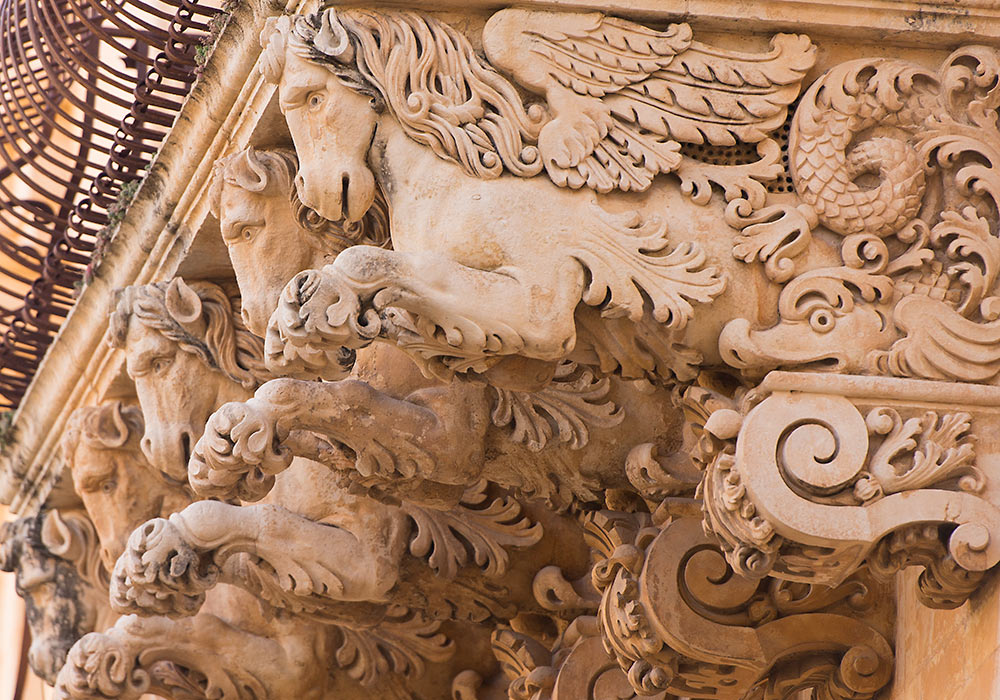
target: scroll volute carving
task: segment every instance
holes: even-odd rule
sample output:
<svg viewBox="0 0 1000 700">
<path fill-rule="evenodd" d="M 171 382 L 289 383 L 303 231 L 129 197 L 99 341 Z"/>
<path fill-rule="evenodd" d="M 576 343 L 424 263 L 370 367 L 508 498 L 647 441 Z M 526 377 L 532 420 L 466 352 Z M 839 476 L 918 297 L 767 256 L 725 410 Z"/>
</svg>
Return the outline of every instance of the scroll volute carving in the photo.
<svg viewBox="0 0 1000 700">
<path fill-rule="evenodd" d="M 707 527 L 720 537 L 731 565 L 745 576 L 773 575 L 787 580 L 836 585 L 852 574 L 867 558 L 873 572 L 887 575 L 907 565 L 923 566 L 919 592 L 924 603 L 934 607 L 960 606 L 976 587 L 984 572 L 1000 561 L 1000 512 L 989 485 L 995 443 L 987 438 L 998 429 L 994 407 L 1000 398 L 995 387 L 948 385 L 912 380 L 773 373 L 761 384 L 754 401 L 745 402 L 742 413 L 727 408 L 712 415 L 706 428 L 714 433 L 719 448 L 703 479 Z"/>
<path fill-rule="evenodd" d="M 497 630 L 493 635 L 493 648 L 507 681 L 507 691 L 502 695 L 503 700 L 636 700 L 641 697 L 656 700 L 669 700 L 670 696 L 666 692 L 638 693 L 630 685 L 627 677 L 607 650 L 596 618 L 592 616 L 580 616 L 572 622 L 552 649 L 548 649 L 526 635 L 505 629 Z M 475 689 L 475 694 L 459 695 L 458 700 L 494 700 L 490 686 Z"/>
<path fill-rule="evenodd" d="M 792 698 L 803 689 L 812 689 L 818 698 L 872 698 L 891 678 L 894 653 L 882 632 L 866 622 L 879 617 L 873 610 L 891 604 L 888 592 L 862 573 L 834 589 L 822 586 L 747 579 L 732 572 L 715 541 L 705 535 L 697 518 L 673 520 L 660 529 L 635 529 L 637 522 L 606 514 L 593 517 L 590 527 L 606 545 L 618 543 L 594 572 L 595 583 L 604 591 L 598 619 L 605 642 L 637 693 L 644 696 L 665 691 L 690 698 Z"/>
</svg>

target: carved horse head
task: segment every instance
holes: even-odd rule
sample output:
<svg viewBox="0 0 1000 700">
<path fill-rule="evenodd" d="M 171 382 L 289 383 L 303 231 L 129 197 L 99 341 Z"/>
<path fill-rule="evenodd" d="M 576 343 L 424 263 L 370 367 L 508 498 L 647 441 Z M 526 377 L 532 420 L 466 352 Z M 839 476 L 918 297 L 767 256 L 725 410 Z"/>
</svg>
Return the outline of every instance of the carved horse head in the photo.
<svg viewBox="0 0 1000 700">
<path fill-rule="evenodd" d="M 114 402 L 104 405 L 81 408 L 71 415 L 68 429 L 63 439 L 64 458 L 72 473 L 75 487 L 96 529 L 103 563 L 109 571 L 123 551 L 128 537 L 137 526 L 149 519 L 178 511 L 194 499 L 185 482 L 174 481 L 150 465 L 141 451 L 140 444 L 144 430 L 144 422 L 138 408 Z"/>
<path fill-rule="evenodd" d="M 293 150 L 284 148 L 264 150 L 249 148 L 216 161 L 213 171 L 211 202 L 222 232 L 239 285 L 242 305 L 241 317 L 249 330 L 259 336 L 264 337 L 268 320 L 286 283 L 299 272 L 331 262 L 339 252 L 352 245 L 363 244 L 383 247 L 389 244 L 388 211 L 381 190 L 377 190 L 373 204 L 359 221 L 350 223 L 329 221 L 302 203 L 294 187 L 299 162 Z"/>
<path fill-rule="evenodd" d="M 506 169 L 521 175 L 536 175 L 543 166 L 533 145 L 544 119 L 540 110 L 525 110 L 516 88 L 479 57 L 466 37 L 444 23 L 412 12 L 327 9 L 312 15 L 271 19 L 262 33 L 264 77 L 278 85 L 279 105 L 285 117 L 301 163 L 296 183 L 302 201 L 330 220 L 358 221 L 375 200 L 376 178 L 367 161 L 368 152 L 386 118 L 393 119 L 414 142 L 427 146 L 442 159 L 458 163 L 468 174 L 495 179 Z"/>
<path fill-rule="evenodd" d="M 125 288 L 119 292 L 116 307 L 111 317 L 111 343 L 125 351 L 127 372 L 133 380 L 146 425 L 140 448 L 155 468 L 180 483 L 187 479 L 187 463 L 193 446 L 202 433 L 207 419 L 216 408 L 226 402 L 247 400 L 260 383 L 270 377 L 262 365 L 263 342 L 244 328 L 234 310 L 239 307 L 238 298 L 218 284 L 201 281 L 186 282 L 177 277 L 172 281 Z"/>
<path fill-rule="evenodd" d="M 68 652 L 77 639 L 94 630 L 100 613 L 109 613 L 106 588 L 99 589 L 90 583 L 73 562 L 77 559 L 88 559 L 84 541 L 78 536 L 83 529 L 73 516 L 61 517 L 55 510 L 38 515 L 0 524 L 0 571 L 14 572 L 16 592 L 24 599 L 32 641 L 28 657 L 31 668 L 40 677 L 52 684 L 65 662 Z M 106 577 L 106 572 L 102 569 L 99 574 Z"/>
</svg>

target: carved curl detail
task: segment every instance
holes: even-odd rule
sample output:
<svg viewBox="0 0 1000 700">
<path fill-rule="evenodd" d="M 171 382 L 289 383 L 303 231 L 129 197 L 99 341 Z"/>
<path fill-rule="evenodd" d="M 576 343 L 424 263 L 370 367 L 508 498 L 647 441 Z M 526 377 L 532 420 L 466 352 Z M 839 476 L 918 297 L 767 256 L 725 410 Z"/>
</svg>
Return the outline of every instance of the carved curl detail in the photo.
<svg viewBox="0 0 1000 700">
<path fill-rule="evenodd" d="M 980 495 L 985 477 L 975 465 L 975 452 L 968 434 L 973 417 L 963 412 L 947 413 L 927 412 L 905 420 L 893 409 L 883 407 L 848 381 L 828 385 L 830 393 L 774 393 L 749 411 L 743 420 L 734 448 L 720 453 L 709 467 L 703 484 L 707 529 L 719 535 L 731 564 L 744 575 L 759 577 L 769 574 L 794 581 L 839 584 L 869 556 L 877 570 L 886 571 L 912 564 L 927 566 L 921 585 L 925 599 L 937 607 L 952 606 L 972 592 L 973 582 L 1000 560 L 1000 511 Z M 891 379 L 885 386 L 896 399 L 922 387 Z M 867 420 L 857 404 L 873 405 Z M 913 543 L 912 556 L 907 556 L 902 542 Z M 785 380 L 775 378 L 775 387 Z"/>
</svg>

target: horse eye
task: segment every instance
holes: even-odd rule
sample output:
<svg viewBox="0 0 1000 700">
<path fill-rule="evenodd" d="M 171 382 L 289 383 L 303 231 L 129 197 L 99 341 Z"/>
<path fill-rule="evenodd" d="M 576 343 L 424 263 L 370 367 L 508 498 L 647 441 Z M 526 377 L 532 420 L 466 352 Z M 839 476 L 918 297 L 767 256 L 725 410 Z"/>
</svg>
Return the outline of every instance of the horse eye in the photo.
<svg viewBox="0 0 1000 700">
<path fill-rule="evenodd" d="M 152 367 L 154 371 L 158 373 L 164 370 L 169 366 L 171 362 L 171 358 L 159 358 L 152 363 Z"/>
<path fill-rule="evenodd" d="M 117 482 L 113 479 L 109 479 L 102 483 L 101 488 L 102 492 L 106 494 L 112 494 L 116 488 Z"/>
<path fill-rule="evenodd" d="M 322 104 L 324 100 L 324 95 L 320 92 L 314 92 L 309 95 L 308 100 L 309 107 L 315 108 Z"/>
</svg>

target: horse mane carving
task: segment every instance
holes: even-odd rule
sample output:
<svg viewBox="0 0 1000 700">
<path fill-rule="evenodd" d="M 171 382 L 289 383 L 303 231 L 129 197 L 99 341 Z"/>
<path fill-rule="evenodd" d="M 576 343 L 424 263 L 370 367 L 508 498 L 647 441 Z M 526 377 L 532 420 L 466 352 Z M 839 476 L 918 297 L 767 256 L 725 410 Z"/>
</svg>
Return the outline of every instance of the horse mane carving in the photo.
<svg viewBox="0 0 1000 700">
<path fill-rule="evenodd" d="M 410 138 L 431 148 L 439 157 L 459 163 L 469 174 L 483 178 L 498 178 L 506 169 L 519 176 L 530 177 L 542 172 L 542 162 L 535 144 L 548 116 L 541 104 L 526 107 L 516 87 L 477 55 L 469 40 L 453 28 L 433 18 L 406 11 L 382 10 L 376 12 L 359 9 L 331 10 L 306 16 L 271 18 L 261 34 L 263 74 L 268 81 L 278 82 L 283 71 L 286 47 L 304 59 L 324 64 L 347 86 L 371 98 L 377 112 L 388 107 Z"/>
<path fill-rule="evenodd" d="M 296 220 L 303 230 L 314 234 L 323 251 L 335 254 L 353 245 L 369 245 L 391 249 L 388 204 L 380 188 L 376 187 L 376 194 L 373 204 L 358 222 L 334 222 L 323 217 L 300 201 L 294 182 L 299 167 L 296 152 L 288 147 L 259 150 L 251 147 L 220 159 L 214 164 L 210 190 L 210 202 L 213 215 L 220 219 L 222 190 L 224 185 L 231 185 L 262 197 L 289 196 Z"/>
<path fill-rule="evenodd" d="M 93 523 L 85 511 L 52 509 L 45 512 L 42 520 L 40 536 L 42 543 L 49 552 L 73 565 L 81 579 L 102 593 L 107 591 L 110 584 L 110 573 L 102 560 L 99 536 Z"/>
<path fill-rule="evenodd" d="M 118 291 L 114 310 L 110 319 L 110 341 L 113 347 L 124 348 L 130 321 L 133 317 L 148 327 L 160 332 L 168 339 L 177 343 L 181 349 L 202 359 L 208 366 L 218 370 L 247 389 L 254 389 L 272 377 L 263 364 L 263 341 L 245 328 L 236 309 L 240 307 L 239 297 L 234 284 L 221 285 L 204 281 L 186 282 L 179 277 L 170 281 L 127 287 Z"/>
<path fill-rule="evenodd" d="M 36 524 L 32 518 L 23 518 L 16 521 L 7 521 L 0 523 L 0 571 L 7 572 L 17 571 L 22 549 L 31 544 L 34 538 L 40 548 L 40 539 L 36 536 L 32 538 L 32 531 Z"/>
</svg>

